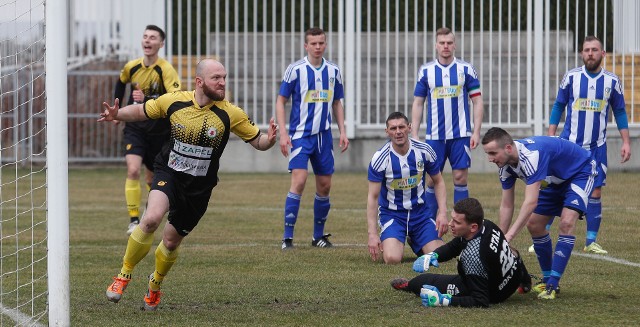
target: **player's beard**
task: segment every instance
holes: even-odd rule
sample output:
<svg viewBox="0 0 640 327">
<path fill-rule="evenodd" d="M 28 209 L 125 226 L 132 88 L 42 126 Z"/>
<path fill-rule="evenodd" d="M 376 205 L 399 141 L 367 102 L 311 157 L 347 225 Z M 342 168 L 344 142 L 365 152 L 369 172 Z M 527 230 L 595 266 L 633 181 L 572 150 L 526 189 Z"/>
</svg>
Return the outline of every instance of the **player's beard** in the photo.
<svg viewBox="0 0 640 327">
<path fill-rule="evenodd" d="M 224 100 L 225 96 L 225 92 L 223 88 L 221 91 L 217 91 L 209 88 L 206 84 L 203 84 L 203 92 L 207 97 L 213 101 L 220 101 Z"/>
<path fill-rule="evenodd" d="M 601 66 L 602 60 L 603 59 L 601 56 L 601 58 L 597 60 L 595 59 L 590 63 L 586 60 L 583 61 L 585 65 L 586 70 L 592 72 L 599 70 L 600 66 Z"/>
</svg>

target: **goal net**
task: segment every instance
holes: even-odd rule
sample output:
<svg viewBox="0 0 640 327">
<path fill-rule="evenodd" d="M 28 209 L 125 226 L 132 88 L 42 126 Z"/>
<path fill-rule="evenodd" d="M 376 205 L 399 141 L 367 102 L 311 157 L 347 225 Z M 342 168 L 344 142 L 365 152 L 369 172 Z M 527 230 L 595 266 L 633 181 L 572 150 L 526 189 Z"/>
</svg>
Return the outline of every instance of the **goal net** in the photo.
<svg viewBox="0 0 640 327">
<path fill-rule="evenodd" d="M 0 181 L 0 325 L 43 326 L 48 324 L 48 308 L 47 215 L 46 120 L 45 73 L 45 1 L 16 0 L 0 2 Z"/>
</svg>

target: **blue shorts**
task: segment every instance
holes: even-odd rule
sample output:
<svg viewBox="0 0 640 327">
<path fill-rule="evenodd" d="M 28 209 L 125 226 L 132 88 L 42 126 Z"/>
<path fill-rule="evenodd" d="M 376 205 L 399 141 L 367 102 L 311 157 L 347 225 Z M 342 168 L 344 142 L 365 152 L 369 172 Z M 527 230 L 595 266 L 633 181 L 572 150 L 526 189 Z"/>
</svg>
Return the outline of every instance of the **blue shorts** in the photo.
<svg viewBox="0 0 640 327">
<path fill-rule="evenodd" d="M 317 134 L 292 140 L 292 146 L 289 157 L 289 171 L 296 169 L 308 170 L 308 162 L 310 161 L 315 175 L 332 175 L 334 171 L 333 141 L 330 128 Z"/>
<path fill-rule="evenodd" d="M 410 239 L 409 244 L 413 252 L 417 254 L 421 252 L 423 246 L 434 240 L 442 240 L 438 236 L 438 234 L 434 220 L 430 219 L 428 216 L 427 206 L 423 205 L 420 208 L 408 211 L 404 210 L 400 211 L 396 211 L 382 208 L 379 209 L 379 218 L 378 222 L 381 229 L 380 240 L 383 241 L 389 238 L 394 238 L 405 244 L 408 235 Z"/>
<path fill-rule="evenodd" d="M 585 165 L 579 173 L 575 175 L 572 179 L 568 180 L 561 184 L 552 184 L 540 190 L 537 207 L 534 209 L 534 213 L 546 216 L 560 216 L 564 207 L 572 209 L 578 212 L 581 216 L 586 213 L 588 198 L 592 191 L 594 186 L 596 175 L 596 161 L 591 159 L 590 163 Z"/>
<path fill-rule="evenodd" d="M 455 170 L 467 169 L 471 166 L 470 147 L 470 137 L 463 137 L 465 138 L 460 138 L 445 140 L 426 140 L 425 142 L 431 146 L 435 152 L 437 157 L 437 164 L 441 172 L 444 169 L 445 161 L 449 160 L 452 169 Z"/>
<path fill-rule="evenodd" d="M 597 167 L 597 178 L 596 176 L 594 187 L 601 187 L 606 185 L 606 178 L 608 161 L 607 160 L 607 147 L 606 142 L 605 144 L 591 151 L 591 158 L 596 161 Z"/>
</svg>

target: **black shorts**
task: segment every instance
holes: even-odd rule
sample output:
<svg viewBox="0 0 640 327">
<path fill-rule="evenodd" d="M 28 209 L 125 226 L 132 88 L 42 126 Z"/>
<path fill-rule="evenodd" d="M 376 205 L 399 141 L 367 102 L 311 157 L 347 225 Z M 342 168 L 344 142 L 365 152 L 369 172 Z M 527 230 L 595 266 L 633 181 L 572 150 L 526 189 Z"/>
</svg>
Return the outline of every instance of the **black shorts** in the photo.
<svg viewBox="0 0 640 327">
<path fill-rule="evenodd" d="M 428 284 L 436 287 L 442 294 L 446 294 L 462 296 L 469 295 L 467 287 L 459 275 L 445 275 L 439 274 L 425 273 L 417 276 L 410 280 L 409 283 L 408 290 L 420 296 L 420 291 L 423 285 Z"/>
<path fill-rule="evenodd" d="M 132 155 L 137 155 L 143 158 L 143 163 L 148 170 L 154 171 L 154 164 L 155 158 L 169 138 L 169 133 L 163 134 L 147 134 L 144 130 L 133 127 L 128 122 L 124 129 L 125 155 L 134 154 Z"/>
<path fill-rule="evenodd" d="M 181 185 L 175 180 L 175 175 L 162 169 L 156 169 L 150 190 L 158 190 L 166 194 L 169 200 L 170 204 L 168 220 L 174 227 L 181 236 L 187 236 L 199 222 L 206 211 L 211 194 L 211 191 L 203 195 L 195 196 L 186 194 Z"/>
</svg>

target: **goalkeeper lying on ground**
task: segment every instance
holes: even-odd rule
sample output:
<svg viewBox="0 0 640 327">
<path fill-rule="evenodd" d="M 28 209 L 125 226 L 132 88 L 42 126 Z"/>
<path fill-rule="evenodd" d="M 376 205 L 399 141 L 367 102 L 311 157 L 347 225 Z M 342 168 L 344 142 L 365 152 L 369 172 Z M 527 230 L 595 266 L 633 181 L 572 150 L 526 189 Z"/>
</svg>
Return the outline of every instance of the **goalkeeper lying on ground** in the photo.
<svg viewBox="0 0 640 327">
<path fill-rule="evenodd" d="M 431 307 L 438 306 L 488 307 L 490 303 L 498 303 L 504 301 L 517 290 L 524 293 L 531 289 L 531 278 L 517 252 L 513 252 L 500 229 L 489 220 L 485 220 L 481 204 L 475 198 L 467 198 L 457 202 L 454 206 L 449 224 L 454 239 L 432 252 L 419 257 L 414 263 L 413 268 L 416 272 L 423 273 L 431 266 L 438 267 L 438 261 L 447 261 L 459 256 L 458 275 L 447 275 L 424 273 L 410 280 L 402 278 L 391 280 L 392 288 L 418 294 L 422 299 L 423 305 Z"/>
</svg>

